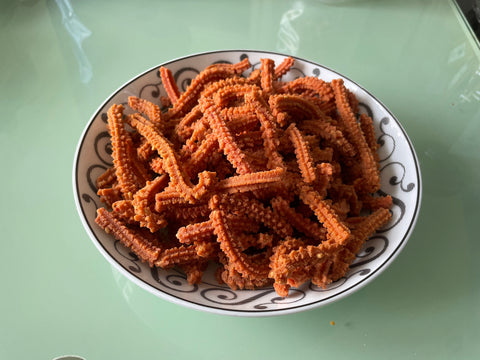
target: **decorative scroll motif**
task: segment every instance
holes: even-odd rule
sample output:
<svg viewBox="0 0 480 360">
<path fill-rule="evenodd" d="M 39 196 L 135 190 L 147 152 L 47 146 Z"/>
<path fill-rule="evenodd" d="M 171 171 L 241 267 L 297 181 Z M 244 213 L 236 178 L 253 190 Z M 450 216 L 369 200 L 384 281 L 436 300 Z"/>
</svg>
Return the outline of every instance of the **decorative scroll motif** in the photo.
<svg viewBox="0 0 480 360">
<path fill-rule="evenodd" d="M 278 297 L 273 288 L 267 288 L 254 291 L 234 291 L 225 286 L 205 281 L 198 285 L 190 285 L 182 271 L 174 269 L 167 271 L 149 267 L 141 262 L 135 254 L 128 250 L 118 241 L 114 241 L 112 249 L 106 249 L 110 256 L 128 272 L 159 291 L 181 299 L 187 294 L 193 303 L 211 308 L 224 309 L 232 309 L 237 308 L 241 311 L 254 312 L 274 311 L 292 307 L 321 302 L 339 293 L 359 280 L 366 278 L 374 272 L 377 265 L 370 266 L 385 254 L 391 244 L 388 232 L 402 222 L 407 211 L 403 194 L 412 192 L 418 184 L 406 181 L 408 169 L 406 165 L 395 160 L 398 150 L 392 128 L 393 119 L 386 117 L 376 121 L 374 112 L 370 106 L 364 103 L 359 103 L 360 111 L 366 113 L 373 118 L 378 136 L 381 178 L 387 178 L 389 189 L 395 189 L 393 200 L 393 216 L 391 222 L 369 239 L 351 266 L 351 270 L 344 277 L 324 288 L 319 288 L 309 283 L 299 289 L 291 289 L 291 295 L 287 298 Z M 77 174 L 77 178 L 83 177 L 91 192 L 81 192 L 79 200 L 85 212 L 95 213 L 101 203 L 96 194 L 95 180 L 98 175 L 112 165 L 111 150 L 108 132 L 102 130 L 94 139 L 92 157 L 85 173 Z M 148 76 L 152 81 L 139 88 L 137 96 L 157 99 L 164 94 L 158 70 L 155 76 Z M 175 71 L 174 78 L 181 91 L 185 91 L 192 80 L 200 71 L 190 66 L 181 68 Z M 290 76 L 297 77 L 305 76 L 304 70 L 300 67 L 291 69 Z M 98 121 L 107 122 L 106 108 L 97 114 Z M 330 293 L 334 294 L 320 299 L 313 297 L 310 293 Z M 314 67 L 311 71 L 312 76 L 319 76 L 322 71 L 319 67 Z M 242 54 L 238 57 L 242 60 L 247 54 Z M 254 68 L 260 65 L 259 61 L 253 64 Z M 383 195 L 387 192 L 380 190 L 378 194 Z M 218 62 L 231 63 L 232 61 L 219 61 Z"/>
</svg>

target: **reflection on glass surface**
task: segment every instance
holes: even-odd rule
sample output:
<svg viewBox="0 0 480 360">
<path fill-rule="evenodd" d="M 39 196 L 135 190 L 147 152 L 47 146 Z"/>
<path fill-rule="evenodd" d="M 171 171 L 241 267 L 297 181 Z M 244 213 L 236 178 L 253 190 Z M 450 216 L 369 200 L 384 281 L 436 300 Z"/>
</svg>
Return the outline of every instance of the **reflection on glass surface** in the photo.
<svg viewBox="0 0 480 360">
<path fill-rule="evenodd" d="M 56 0 L 57 5 L 59 8 L 62 15 L 62 23 L 73 40 L 74 46 L 74 54 L 78 62 L 80 74 L 80 79 L 82 83 L 88 83 L 92 77 L 92 67 L 82 47 L 82 42 L 92 34 L 92 33 L 77 17 L 69 0 Z"/>
<path fill-rule="evenodd" d="M 299 47 L 300 38 L 292 23 L 303 14 L 304 10 L 304 4 L 300 1 L 295 1 L 290 9 L 283 14 L 280 21 L 280 28 L 278 34 L 278 38 L 277 51 L 293 55 L 297 54 Z"/>
</svg>

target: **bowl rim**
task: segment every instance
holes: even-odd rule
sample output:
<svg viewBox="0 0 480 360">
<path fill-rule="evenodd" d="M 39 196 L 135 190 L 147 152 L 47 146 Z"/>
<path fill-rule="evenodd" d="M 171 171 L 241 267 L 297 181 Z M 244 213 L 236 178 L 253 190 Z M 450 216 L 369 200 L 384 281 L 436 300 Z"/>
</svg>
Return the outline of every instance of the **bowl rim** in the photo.
<svg viewBox="0 0 480 360">
<path fill-rule="evenodd" d="M 95 246 L 102 255 L 120 273 L 138 286 L 156 296 L 171 302 L 188 308 L 205 312 L 226 315 L 246 317 L 262 317 L 283 315 L 311 310 L 333 303 L 346 297 L 361 289 L 370 283 L 386 270 L 402 251 L 412 234 L 418 220 L 421 208 L 423 187 L 420 165 L 413 143 L 400 122 L 392 112 L 375 96 L 357 82 L 342 74 L 320 63 L 300 57 L 279 52 L 265 50 L 245 49 L 227 49 L 193 53 L 163 62 L 140 73 L 131 78 L 115 89 L 101 104 L 93 113 L 82 132 L 76 146 L 72 172 L 72 182 L 75 205 L 83 226 Z M 340 292 L 319 300 L 282 309 L 249 310 L 235 309 L 228 309 L 197 303 L 162 291 L 150 285 L 124 268 L 102 245 L 95 235 L 80 203 L 80 193 L 77 178 L 80 154 L 86 135 L 101 111 L 112 98 L 135 81 L 158 68 L 180 61 L 184 61 L 195 57 L 226 53 L 242 53 L 247 54 L 251 53 L 289 57 L 302 62 L 325 69 L 338 76 L 349 81 L 366 93 L 369 97 L 380 105 L 400 129 L 412 155 L 415 168 L 415 174 L 417 185 L 415 206 L 411 221 L 394 251 L 364 278 L 355 282 L 350 286 Z"/>
</svg>

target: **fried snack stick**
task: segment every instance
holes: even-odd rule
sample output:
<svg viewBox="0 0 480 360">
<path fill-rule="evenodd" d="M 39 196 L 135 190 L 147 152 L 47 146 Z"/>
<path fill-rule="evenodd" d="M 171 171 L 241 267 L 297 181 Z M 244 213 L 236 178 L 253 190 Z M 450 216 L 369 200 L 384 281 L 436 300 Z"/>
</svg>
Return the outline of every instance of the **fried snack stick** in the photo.
<svg viewBox="0 0 480 360">
<path fill-rule="evenodd" d="M 294 64 L 294 58 L 290 57 L 286 57 L 275 69 L 274 74 L 274 79 L 278 79 L 280 78 L 288 72 Z"/>
<path fill-rule="evenodd" d="M 316 103 L 312 101 L 312 98 L 303 96 L 298 94 L 278 94 L 270 96 L 268 102 L 270 106 L 272 113 L 275 117 L 278 123 L 283 127 L 287 126 L 291 122 L 293 121 L 299 124 L 304 120 L 314 120 L 329 123 L 333 121 L 330 117 L 326 115 Z"/>
<path fill-rule="evenodd" d="M 180 243 L 190 244 L 196 241 L 202 241 L 209 240 L 214 234 L 214 226 L 211 220 L 208 220 L 203 222 L 191 224 L 180 228 L 177 230 L 176 237 L 179 239 Z"/>
<path fill-rule="evenodd" d="M 138 159 L 142 162 L 148 162 L 152 156 L 156 153 L 155 151 L 147 141 L 143 139 L 142 143 L 138 146 L 136 151 Z"/>
<path fill-rule="evenodd" d="M 297 286 L 311 279 L 314 275 L 315 269 L 321 266 L 326 259 L 319 248 L 314 246 L 306 246 L 303 240 L 296 238 L 288 237 L 273 249 L 273 254 L 270 259 L 270 268 L 269 277 L 274 279 L 274 287 L 277 293 L 282 297 L 287 297 L 291 286 Z"/>
<path fill-rule="evenodd" d="M 176 125 L 174 130 L 174 134 L 179 140 L 179 142 L 183 143 L 193 134 L 194 130 L 194 124 L 203 117 L 203 113 L 199 105 L 196 105 L 194 108 L 183 117 L 182 117 Z"/>
<path fill-rule="evenodd" d="M 199 148 L 199 144 L 206 139 L 208 135 L 212 133 L 212 132 L 209 126 L 208 121 L 205 117 L 202 117 L 192 125 L 193 131 L 189 137 L 185 141 L 180 151 L 181 157 L 187 159 L 195 151 Z"/>
<path fill-rule="evenodd" d="M 300 93 L 315 97 L 316 95 L 320 99 L 325 102 L 329 102 L 333 100 L 334 96 L 331 85 L 323 80 L 315 77 L 301 77 L 296 79 L 289 82 L 284 83 L 278 90 L 279 93 L 296 94 L 300 94 Z"/>
<path fill-rule="evenodd" d="M 210 211 L 208 204 L 193 204 L 172 206 L 169 211 L 164 214 L 169 220 L 173 220 L 182 223 L 192 223 L 205 221 L 209 217 Z"/>
<path fill-rule="evenodd" d="M 223 108 L 233 106 L 237 106 L 243 103 L 245 95 L 252 92 L 256 90 L 260 91 L 258 86 L 247 83 L 240 83 L 221 87 L 212 96 L 208 96 L 209 93 L 203 93 L 201 97 L 208 97 L 213 99 L 215 103 L 218 107 Z"/>
<path fill-rule="evenodd" d="M 298 165 L 303 179 L 306 184 L 312 183 L 316 181 L 316 172 L 313 163 L 312 158 L 308 144 L 305 140 L 300 132 L 295 125 L 296 124 L 292 124 L 287 128 L 286 132 L 295 148 L 295 153 L 297 160 Z"/>
<path fill-rule="evenodd" d="M 280 143 L 278 132 L 274 118 L 260 91 L 255 90 L 245 96 L 245 100 L 254 110 L 257 115 L 261 125 L 262 137 L 264 141 L 264 148 L 268 161 L 267 166 L 271 169 L 279 167 L 284 168 L 285 166 L 283 159 L 278 150 L 278 147 Z"/>
<path fill-rule="evenodd" d="M 118 219 L 126 223 L 127 224 L 136 224 L 135 215 L 135 211 L 132 200 L 118 200 L 111 205 L 112 209 Z"/>
<path fill-rule="evenodd" d="M 214 236 L 214 227 L 211 220 L 207 220 L 202 222 L 188 224 L 188 225 L 181 227 L 177 230 L 176 236 L 180 243 L 190 244 L 199 241 L 204 241 Z M 240 217 L 233 215 L 226 215 L 231 230 L 235 233 L 241 233 L 245 234 L 250 233 L 256 233 L 259 231 L 259 227 L 257 223 L 251 221 L 244 217 Z"/>
<path fill-rule="evenodd" d="M 326 239 L 326 229 L 318 224 L 305 217 L 301 213 L 297 213 L 295 209 L 290 207 L 288 201 L 280 197 L 277 197 L 273 199 L 272 198 L 271 202 L 273 210 L 278 213 L 282 217 L 288 219 L 291 225 L 297 230 L 309 237 L 316 240 L 319 243 Z"/>
<path fill-rule="evenodd" d="M 161 252 L 161 247 L 159 243 L 151 238 L 145 238 L 138 232 L 128 227 L 111 213 L 104 208 L 99 208 L 97 211 L 97 216 L 95 220 L 98 225 L 103 228 L 106 232 L 111 234 L 124 245 L 132 250 L 141 260 L 147 262 L 151 267 L 156 262 Z"/>
<path fill-rule="evenodd" d="M 345 275 L 348 270 L 350 265 L 368 237 L 370 236 L 390 219 L 390 212 L 385 209 L 380 209 L 363 219 L 348 238 L 343 247 L 337 248 L 333 253 L 326 243 L 322 243 L 317 246 L 305 246 L 301 240 L 297 239 L 288 239 L 277 246 L 271 259 L 269 276 L 275 280 L 274 286 L 279 295 L 286 297 L 291 286 L 299 286 L 303 283 L 311 279 L 312 283 L 320 287 L 324 287 L 332 282 L 337 280 Z"/>
<path fill-rule="evenodd" d="M 223 193 L 251 192 L 273 186 L 283 180 L 285 171 L 281 168 L 277 168 L 273 170 L 263 171 L 248 174 L 233 176 L 220 181 L 216 186 L 216 190 Z"/>
<path fill-rule="evenodd" d="M 224 117 L 231 132 L 235 134 L 242 132 L 249 133 L 258 127 L 259 122 L 256 114 L 253 110 L 251 106 L 245 105 L 240 105 L 238 106 L 222 108 L 221 111 L 221 115 Z"/>
<path fill-rule="evenodd" d="M 199 174 L 199 182 L 195 187 L 179 165 L 177 156 L 170 142 L 154 128 L 151 124 L 138 114 L 132 114 L 129 118 L 130 123 L 141 135 L 145 137 L 165 161 L 164 166 L 170 177 L 170 180 L 180 194 L 186 199 L 191 202 L 202 197 L 211 185 L 214 179 L 214 174 L 206 171 Z"/>
<path fill-rule="evenodd" d="M 311 207 L 318 219 L 327 230 L 327 238 L 335 241 L 338 245 L 342 245 L 347 239 L 350 234 L 350 231 L 346 225 L 340 221 L 337 215 L 323 198 L 317 192 L 306 186 L 305 186 L 300 189 L 300 197 L 303 202 Z"/>
<path fill-rule="evenodd" d="M 106 169 L 104 173 L 99 176 L 96 180 L 96 185 L 97 189 L 101 189 L 109 187 L 112 187 L 115 182 L 117 181 L 116 176 L 116 170 L 113 166 L 107 169 Z"/>
<path fill-rule="evenodd" d="M 349 103 L 348 94 L 342 79 L 336 79 L 331 82 L 335 95 L 335 99 L 342 123 L 351 141 L 357 149 L 362 167 L 362 178 L 356 180 L 355 186 L 360 192 L 369 193 L 374 193 L 380 188 L 380 179 L 378 167 L 373 154 L 368 145 Z"/>
<path fill-rule="evenodd" d="M 131 200 L 135 192 L 145 184 L 146 180 L 146 170 L 139 171 L 140 166 L 138 161 L 135 161 L 132 141 L 130 135 L 124 127 L 123 120 L 123 113 L 124 107 L 121 105 L 112 105 L 107 113 L 108 117 L 108 128 L 111 137 L 113 162 L 116 170 L 116 176 L 120 190 L 126 200 Z"/>
<path fill-rule="evenodd" d="M 326 122 L 313 120 L 305 120 L 299 124 L 299 128 L 306 133 L 316 135 L 321 138 L 324 139 L 341 154 L 347 157 L 354 157 L 357 153 L 355 148 L 345 137 L 342 131 L 337 127 L 332 124 Z"/>
<path fill-rule="evenodd" d="M 174 267 L 175 265 L 186 264 L 190 263 L 195 262 L 198 258 L 197 252 L 195 246 L 183 246 L 174 247 L 164 250 L 160 255 L 157 261 L 155 261 L 154 265 L 163 269 L 168 269 Z"/>
<path fill-rule="evenodd" d="M 208 83 L 202 91 L 199 97 L 207 98 L 211 98 L 213 99 L 216 94 L 223 91 L 223 95 L 218 97 L 218 100 L 222 101 L 225 105 L 229 107 L 228 102 L 240 97 L 244 95 L 239 93 L 237 97 L 232 92 L 224 89 L 230 88 L 229 89 L 233 87 L 237 89 L 242 89 L 243 93 L 250 87 L 255 87 L 259 88 L 259 85 L 251 82 L 247 79 L 238 75 L 234 75 L 234 76 L 221 79 Z"/>
<path fill-rule="evenodd" d="M 214 232 L 220 245 L 220 248 L 226 256 L 230 264 L 244 277 L 251 280 L 256 279 L 264 279 L 268 277 L 269 269 L 268 262 L 261 263 L 259 264 L 252 261 L 249 256 L 242 252 L 240 247 L 236 242 L 233 236 L 223 211 L 216 209 L 211 212 L 210 217 L 214 227 Z"/>
<path fill-rule="evenodd" d="M 392 215 L 389 209 L 379 208 L 366 217 L 363 217 L 363 221 L 357 224 L 352 231 L 353 238 L 347 241 L 346 248 L 348 248 L 352 254 L 357 254 L 360 250 L 366 240 L 371 236 L 379 229 L 390 221 Z"/>
<path fill-rule="evenodd" d="M 157 157 L 153 157 L 149 163 L 149 165 L 150 169 L 159 175 L 167 174 L 164 166 L 165 161 L 159 156 L 155 156 Z"/>
<path fill-rule="evenodd" d="M 389 210 L 384 208 L 380 208 L 369 215 L 364 217 L 359 217 L 351 234 L 345 245 L 345 247 L 336 254 L 334 258 L 334 262 L 329 277 L 334 281 L 338 280 L 346 274 L 351 264 L 355 259 L 357 254 L 361 249 L 370 236 L 371 236 L 391 219 L 391 214 Z"/>
<path fill-rule="evenodd" d="M 202 90 L 211 82 L 241 74 L 251 66 L 247 57 L 238 63 L 234 64 L 214 64 L 201 71 L 199 75 L 194 78 L 189 86 L 184 93 L 183 92 L 177 102 L 168 110 L 167 115 L 168 119 L 173 117 L 182 116 L 188 112 L 194 107 Z"/>
<path fill-rule="evenodd" d="M 185 170 L 189 176 L 194 177 L 203 169 L 204 169 L 214 153 L 218 150 L 219 145 L 216 137 L 213 133 L 209 133 L 194 152 L 189 156 L 185 162 L 184 166 Z"/>
<path fill-rule="evenodd" d="M 178 205 L 185 206 L 192 202 L 189 201 L 178 192 L 175 187 L 168 187 L 162 191 L 155 194 L 155 200 L 156 202 L 155 207 L 155 211 L 161 213 L 168 210 L 170 206 Z"/>
<path fill-rule="evenodd" d="M 118 185 L 118 183 L 117 183 L 110 188 L 98 189 L 97 194 L 100 198 L 101 202 L 105 203 L 108 207 L 111 207 L 115 202 L 123 199 L 121 191 Z"/>
<path fill-rule="evenodd" d="M 229 286 L 232 290 L 245 289 L 251 289 L 251 290 L 271 285 L 273 283 L 272 279 L 267 278 L 261 279 L 251 279 L 245 277 L 237 271 L 233 265 L 229 263 L 227 258 L 223 253 L 219 253 L 219 258 L 220 262 L 223 266 L 218 268 L 216 274 L 217 279 L 219 283 L 224 283 Z M 255 256 L 251 256 L 252 261 L 256 261 Z"/>
<path fill-rule="evenodd" d="M 171 70 L 162 66 L 161 66 L 159 70 L 163 85 L 168 97 L 173 105 L 174 105 L 178 102 L 181 95 L 173 77 Z"/>
<path fill-rule="evenodd" d="M 167 223 L 163 216 L 155 211 L 155 195 L 167 185 L 169 180 L 167 175 L 160 175 L 150 182 L 147 182 L 146 186 L 135 193 L 132 203 L 135 215 L 134 217 L 135 221 L 139 222 L 140 226 L 148 228 L 152 233 L 166 226 Z"/>
<path fill-rule="evenodd" d="M 233 135 L 225 123 L 224 119 L 221 116 L 218 108 L 211 99 L 202 97 L 199 101 L 205 115 L 208 119 L 211 127 L 217 139 L 220 149 L 222 149 L 226 157 L 239 174 L 245 174 L 253 172 L 254 170 L 251 164 L 247 161 L 245 153 L 242 151 L 236 143 Z"/>
<path fill-rule="evenodd" d="M 128 99 L 128 105 L 134 110 L 140 113 L 147 115 L 150 120 L 160 131 L 164 131 L 164 125 L 161 111 L 159 106 L 151 102 L 144 99 L 139 98 L 135 96 L 129 96 Z"/>
<path fill-rule="evenodd" d="M 234 195 L 213 196 L 210 201 L 210 208 L 219 208 L 226 213 L 231 214 L 235 214 L 249 218 L 263 224 L 272 230 L 271 231 L 281 237 L 291 236 L 293 229 L 288 222 L 277 214 L 270 208 L 263 205 L 260 201 L 243 195 L 236 194 Z"/>
<path fill-rule="evenodd" d="M 365 137 L 367 143 L 374 157 L 376 163 L 379 163 L 379 156 L 377 152 L 379 145 L 376 140 L 375 131 L 373 124 L 373 120 L 366 114 L 362 113 L 359 117 L 359 123 L 362 131 Z"/>
<path fill-rule="evenodd" d="M 261 76 L 260 82 L 262 90 L 263 90 L 264 94 L 269 94 L 273 92 L 273 82 L 275 78 L 275 64 L 273 60 L 268 58 L 262 58 L 261 60 L 261 64 L 260 68 Z"/>
<path fill-rule="evenodd" d="M 332 183 L 331 187 L 329 190 L 329 194 L 331 198 L 335 201 L 342 199 L 346 200 L 348 202 L 350 209 L 350 215 L 355 216 L 359 215 L 363 207 L 362 203 L 359 199 L 356 191 L 354 186 L 342 183 L 334 182 L 336 183 Z"/>
</svg>

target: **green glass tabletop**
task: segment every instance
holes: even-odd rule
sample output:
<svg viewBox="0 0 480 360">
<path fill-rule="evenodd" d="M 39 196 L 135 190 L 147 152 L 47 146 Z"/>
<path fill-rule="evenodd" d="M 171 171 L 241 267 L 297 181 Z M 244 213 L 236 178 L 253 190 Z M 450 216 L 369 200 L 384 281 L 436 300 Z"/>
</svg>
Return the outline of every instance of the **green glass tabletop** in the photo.
<svg viewBox="0 0 480 360">
<path fill-rule="evenodd" d="M 378 359 L 475 359 L 480 358 L 480 273 L 477 261 L 480 248 L 476 226 L 480 218 L 480 105 L 480 51 L 458 9 L 449 1 L 300 0 L 200 1 L 69 1 L 17 0 L 0 4 L 0 101 L 3 112 L 0 127 L 0 183 L 3 190 L 0 212 L 2 294 L 0 298 L 0 359 L 52 359 L 71 354 L 87 359 L 288 359 L 293 358 Z M 77 143 L 91 116 L 109 95 L 132 77 L 158 64 L 188 54 L 221 49 L 257 49 L 291 54 L 323 64 L 358 82 L 383 102 L 402 124 L 416 149 L 422 171 L 423 195 L 421 211 L 414 232 L 399 257 L 378 278 L 350 296 L 318 309 L 276 317 L 246 318 L 218 315 L 185 308 L 160 299 L 131 282 L 116 270 L 99 253 L 85 231 L 76 210 L 72 188 L 72 169 Z"/>
</svg>

